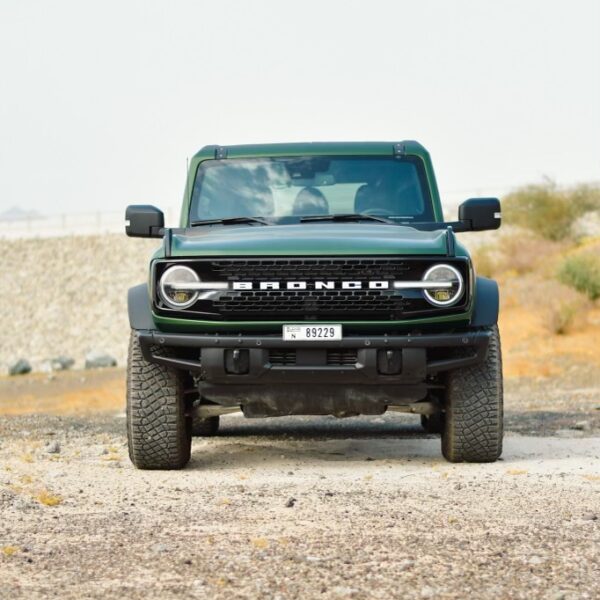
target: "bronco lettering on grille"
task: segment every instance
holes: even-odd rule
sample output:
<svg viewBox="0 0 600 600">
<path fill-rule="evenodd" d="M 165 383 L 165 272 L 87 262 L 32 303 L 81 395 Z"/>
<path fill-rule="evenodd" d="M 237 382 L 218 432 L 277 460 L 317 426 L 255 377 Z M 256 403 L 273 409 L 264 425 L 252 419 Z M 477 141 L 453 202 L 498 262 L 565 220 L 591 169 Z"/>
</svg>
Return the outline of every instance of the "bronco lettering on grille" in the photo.
<svg viewBox="0 0 600 600">
<path fill-rule="evenodd" d="M 266 281 L 258 283 L 247 281 L 238 281 L 232 283 L 232 289 L 241 291 L 258 289 L 263 290 L 278 290 L 282 289 L 293 290 L 322 290 L 345 289 L 349 290 L 358 289 L 390 289 L 390 281 L 343 281 L 339 282 L 331 281 L 316 281 L 312 282 L 302 281 L 289 281 L 285 282 L 271 281 Z"/>
</svg>

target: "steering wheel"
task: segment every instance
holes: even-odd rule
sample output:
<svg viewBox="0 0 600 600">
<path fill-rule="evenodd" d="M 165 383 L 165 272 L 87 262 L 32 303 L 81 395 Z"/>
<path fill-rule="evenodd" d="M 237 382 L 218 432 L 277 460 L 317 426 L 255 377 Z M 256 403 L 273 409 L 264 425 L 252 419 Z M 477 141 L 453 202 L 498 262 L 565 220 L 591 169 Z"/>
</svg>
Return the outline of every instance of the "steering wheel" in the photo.
<svg viewBox="0 0 600 600">
<path fill-rule="evenodd" d="M 361 215 L 362 214 L 369 216 L 381 216 L 383 217 L 394 216 L 394 212 L 384 208 L 371 208 L 361 211 Z"/>
</svg>

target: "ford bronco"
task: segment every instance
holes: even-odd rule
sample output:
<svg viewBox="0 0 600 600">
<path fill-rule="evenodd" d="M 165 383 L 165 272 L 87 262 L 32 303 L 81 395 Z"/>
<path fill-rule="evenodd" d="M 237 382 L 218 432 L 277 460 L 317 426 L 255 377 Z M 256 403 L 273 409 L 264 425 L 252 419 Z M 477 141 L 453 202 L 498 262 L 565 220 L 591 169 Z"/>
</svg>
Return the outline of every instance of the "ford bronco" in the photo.
<svg viewBox="0 0 600 600">
<path fill-rule="evenodd" d="M 445 222 L 430 155 L 418 142 L 312 143 L 204 147 L 190 160 L 179 228 L 165 228 L 163 212 L 146 204 L 126 208 L 126 232 L 128 236 L 162 238 L 162 243 L 151 259 L 148 282 L 129 289 L 128 307 L 131 330 L 127 378 L 127 424 L 130 459 L 141 469 L 178 469 L 190 460 L 192 435 L 215 436 L 221 415 L 240 410 L 248 419 L 293 415 L 379 415 L 391 410 L 418 414 L 426 431 L 441 434 L 442 454 L 451 462 L 493 462 L 502 454 L 503 402 L 501 351 L 497 324 L 499 300 L 497 283 L 477 275 L 468 252 L 454 233 L 498 228 L 502 219 L 497 198 L 473 198 L 460 205 L 457 221 Z"/>
</svg>

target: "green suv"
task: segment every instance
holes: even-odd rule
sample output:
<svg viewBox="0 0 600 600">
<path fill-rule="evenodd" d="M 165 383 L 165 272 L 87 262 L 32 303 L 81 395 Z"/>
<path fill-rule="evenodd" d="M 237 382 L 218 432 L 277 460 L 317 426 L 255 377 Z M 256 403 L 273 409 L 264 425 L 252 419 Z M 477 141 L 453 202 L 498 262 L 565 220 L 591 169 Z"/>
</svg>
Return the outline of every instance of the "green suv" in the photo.
<svg viewBox="0 0 600 600">
<path fill-rule="evenodd" d="M 459 220 L 445 223 L 429 152 L 415 141 L 398 142 L 269 144 L 202 148 L 190 162 L 179 228 L 165 228 L 163 213 L 153 206 L 137 205 L 126 208 L 126 234 L 132 237 L 162 237 L 162 244 L 151 259 L 148 282 L 129 289 L 128 306 L 131 334 L 128 363 L 127 412 L 129 454 L 136 467 L 146 469 L 180 469 L 189 461 L 192 435 L 216 435 L 221 415 L 240 410 L 249 418 L 297 415 L 379 415 L 389 410 L 419 414 L 426 432 L 441 434 L 443 456 L 451 462 L 492 462 L 502 454 L 503 400 L 500 340 L 497 325 L 499 300 L 497 283 L 476 274 L 467 250 L 455 237 L 455 232 L 496 229 L 500 226 L 500 202 L 494 198 L 469 199 L 459 207 Z"/>
</svg>

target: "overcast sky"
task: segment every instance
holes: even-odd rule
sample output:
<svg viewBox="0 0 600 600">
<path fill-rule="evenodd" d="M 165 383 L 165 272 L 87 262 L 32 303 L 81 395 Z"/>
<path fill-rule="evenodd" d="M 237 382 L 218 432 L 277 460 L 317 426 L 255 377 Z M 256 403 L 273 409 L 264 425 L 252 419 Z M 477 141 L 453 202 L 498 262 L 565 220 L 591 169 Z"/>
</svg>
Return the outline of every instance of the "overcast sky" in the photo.
<svg viewBox="0 0 600 600">
<path fill-rule="evenodd" d="M 494 0 L 426 0 L 168 1 L 0 0 L 0 212 L 12 205 L 47 213 L 119 210 L 129 203 L 151 203 L 162 207 L 177 206 L 183 192 L 186 159 L 205 144 L 332 140 L 419 140 L 431 151 L 443 196 L 452 201 L 468 195 L 502 193 L 506 188 L 550 176 L 562 184 L 600 179 L 600 3 L 596 0 Z"/>
</svg>

